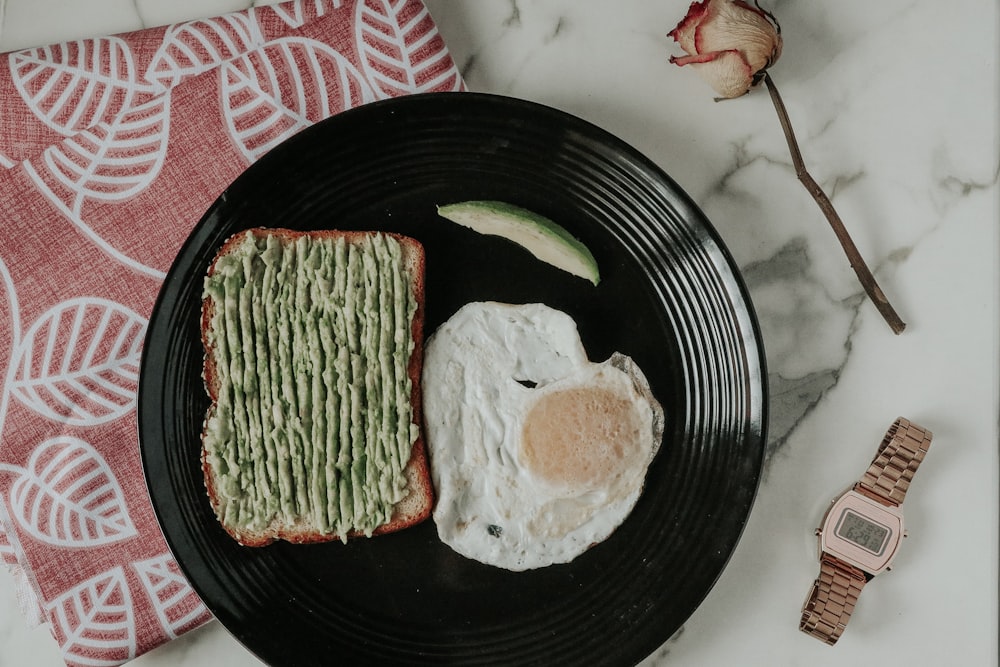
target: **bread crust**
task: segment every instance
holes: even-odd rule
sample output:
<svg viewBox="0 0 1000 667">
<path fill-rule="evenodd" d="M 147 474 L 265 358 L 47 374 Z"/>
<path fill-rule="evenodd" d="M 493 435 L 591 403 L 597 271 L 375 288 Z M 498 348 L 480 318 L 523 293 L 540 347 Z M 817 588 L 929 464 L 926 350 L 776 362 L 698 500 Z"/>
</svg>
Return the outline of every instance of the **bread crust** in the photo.
<svg viewBox="0 0 1000 667">
<path fill-rule="evenodd" d="M 422 244 L 415 239 L 396 233 L 361 231 L 321 230 L 308 232 L 279 228 L 253 228 L 236 233 L 225 241 L 210 265 L 208 275 L 212 275 L 220 258 L 235 250 L 248 234 L 261 238 L 269 235 L 278 237 L 283 243 L 291 243 L 303 235 L 315 238 L 343 238 L 348 244 L 361 242 L 377 234 L 394 238 L 400 245 L 407 271 L 412 277 L 411 286 L 416 304 L 411 327 L 414 347 L 406 366 L 412 389 L 410 398 L 413 422 L 418 429 L 418 435 L 412 446 L 410 459 L 404 469 L 407 480 L 408 494 L 394 506 L 390 521 L 376 528 L 371 536 L 384 535 L 416 525 L 430 516 L 435 501 L 423 428 L 421 385 L 425 296 L 425 256 Z M 276 518 L 268 528 L 258 531 L 251 531 L 227 525 L 221 518 L 218 489 L 218 478 L 210 463 L 204 440 L 206 430 L 203 426 L 201 460 L 206 491 L 214 512 L 222 528 L 243 546 L 264 546 L 278 540 L 299 544 L 315 543 L 340 540 L 345 536 L 322 533 L 304 520 L 290 525 Z M 200 330 L 204 352 L 203 381 L 211 403 L 206 415 L 205 426 L 218 401 L 219 377 L 207 334 L 214 314 L 214 302 L 206 296 L 202 303 Z M 351 531 L 346 538 L 362 537 L 364 532 Z"/>
</svg>

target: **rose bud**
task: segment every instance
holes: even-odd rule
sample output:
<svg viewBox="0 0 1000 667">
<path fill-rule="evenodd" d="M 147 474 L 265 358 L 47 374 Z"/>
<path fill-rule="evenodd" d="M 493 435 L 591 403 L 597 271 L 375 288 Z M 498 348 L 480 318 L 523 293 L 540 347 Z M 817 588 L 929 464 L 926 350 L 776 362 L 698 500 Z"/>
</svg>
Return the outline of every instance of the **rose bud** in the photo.
<svg viewBox="0 0 1000 667">
<path fill-rule="evenodd" d="M 691 65 L 711 85 L 721 98 L 733 98 L 746 94 L 750 88 L 761 81 L 767 68 L 780 57 L 782 46 L 780 27 L 771 15 L 740 0 L 707 0 L 691 3 L 687 14 L 669 34 L 688 55 L 680 57 L 671 56 L 669 61 L 680 66 Z"/>
</svg>

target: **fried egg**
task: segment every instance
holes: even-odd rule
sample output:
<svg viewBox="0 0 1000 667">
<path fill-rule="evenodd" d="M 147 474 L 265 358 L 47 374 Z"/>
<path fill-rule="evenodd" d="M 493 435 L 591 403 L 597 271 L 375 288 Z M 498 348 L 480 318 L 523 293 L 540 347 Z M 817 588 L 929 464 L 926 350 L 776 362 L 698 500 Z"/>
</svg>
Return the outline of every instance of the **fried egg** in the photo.
<svg viewBox="0 0 1000 667">
<path fill-rule="evenodd" d="M 425 352 L 422 383 L 424 420 L 437 499 L 433 515 L 440 539 L 458 553 L 481 562 L 517 571 L 568 562 L 610 535 L 631 512 L 643 488 L 646 473 L 663 437 L 663 413 L 639 367 L 628 357 L 617 353 L 600 364 L 589 360 L 571 316 L 542 304 L 511 305 L 493 302 L 473 302 L 462 307 L 429 338 Z"/>
</svg>

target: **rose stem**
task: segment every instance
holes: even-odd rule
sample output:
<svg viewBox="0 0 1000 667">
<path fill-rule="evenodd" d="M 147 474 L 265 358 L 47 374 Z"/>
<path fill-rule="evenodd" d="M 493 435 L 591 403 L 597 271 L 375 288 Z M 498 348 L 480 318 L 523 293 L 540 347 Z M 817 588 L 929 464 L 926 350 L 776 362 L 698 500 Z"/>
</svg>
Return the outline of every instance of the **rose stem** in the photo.
<svg viewBox="0 0 1000 667">
<path fill-rule="evenodd" d="M 784 132 L 795 169 L 798 178 L 817 203 L 829 222 L 842 246 L 860 282 L 882 316 L 895 334 L 899 334 L 904 330 L 906 325 L 900 318 L 891 305 L 869 269 L 828 197 L 807 171 L 784 104 L 770 74 L 764 73 L 764 79 Z"/>
</svg>

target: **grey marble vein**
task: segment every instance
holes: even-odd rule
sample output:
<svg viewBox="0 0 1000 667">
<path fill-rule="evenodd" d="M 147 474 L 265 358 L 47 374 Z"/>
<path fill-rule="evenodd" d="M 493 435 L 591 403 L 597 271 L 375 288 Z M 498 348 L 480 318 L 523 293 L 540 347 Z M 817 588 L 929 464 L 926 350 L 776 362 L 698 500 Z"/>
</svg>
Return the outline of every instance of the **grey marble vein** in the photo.
<svg viewBox="0 0 1000 667">
<path fill-rule="evenodd" d="M 510 0 L 510 13 L 501 23 L 502 26 L 506 28 L 515 27 L 521 27 L 521 15 L 519 6 L 517 0 Z"/>
<path fill-rule="evenodd" d="M 940 177 L 937 182 L 937 186 L 943 191 L 954 194 L 960 197 L 965 197 L 975 192 L 986 191 L 992 191 L 1000 181 L 1000 164 L 998 164 L 992 175 L 991 180 L 978 180 L 953 174 L 946 174 Z"/>
<path fill-rule="evenodd" d="M 138 18 L 141 28 L 146 28 L 150 27 L 149 23 L 146 19 L 142 8 L 140 0 L 132 0 L 133 5 L 133 9 L 135 13 Z"/>
<path fill-rule="evenodd" d="M 743 277 L 755 301 L 762 328 L 771 334 L 764 337 L 764 341 L 779 341 L 778 345 L 764 351 L 768 356 L 769 378 L 769 434 L 766 455 L 767 461 L 785 445 L 794 429 L 836 383 L 842 369 L 848 360 L 851 346 L 850 334 L 862 299 L 858 295 L 839 302 L 831 297 L 814 274 L 808 244 L 804 238 L 796 237 L 780 248 L 771 258 L 742 267 Z M 838 344 L 836 336 L 828 340 L 825 354 L 818 356 L 825 364 L 803 372 L 800 357 L 818 342 L 814 332 L 832 318 L 842 321 L 846 317 L 851 321 L 847 325 L 847 337 Z"/>
</svg>

